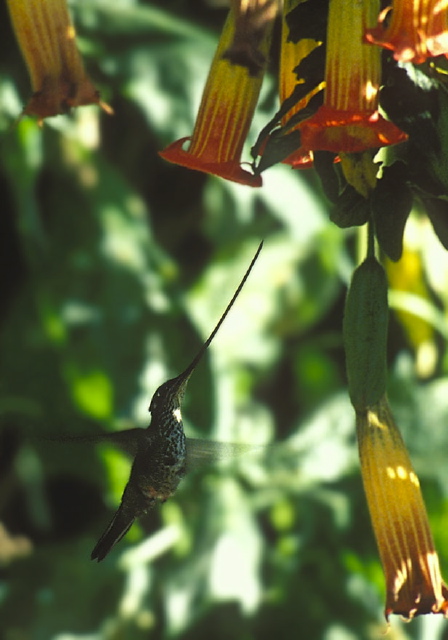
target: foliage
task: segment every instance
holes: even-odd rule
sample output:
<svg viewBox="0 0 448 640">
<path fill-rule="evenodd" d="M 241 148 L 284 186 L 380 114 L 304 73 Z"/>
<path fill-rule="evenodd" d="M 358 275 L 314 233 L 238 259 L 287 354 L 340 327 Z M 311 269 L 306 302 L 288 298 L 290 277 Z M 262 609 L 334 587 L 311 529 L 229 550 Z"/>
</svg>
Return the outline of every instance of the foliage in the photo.
<svg viewBox="0 0 448 640">
<path fill-rule="evenodd" d="M 41 129 L 32 119 L 15 120 L 28 96 L 27 77 L 3 7 L 0 39 L 1 215 L 0 518 L 12 538 L 10 555 L 0 553 L 0 614 L 2 637 L 65 640 L 77 638 L 258 638 L 297 636 L 330 640 L 377 637 L 383 630 L 383 580 L 358 471 L 353 416 L 346 392 L 341 330 L 344 295 L 364 232 L 338 229 L 330 221 L 331 212 L 314 174 L 276 165 L 264 174 L 264 188 L 253 190 L 166 164 L 156 153 L 167 143 L 190 132 L 224 12 L 204 6 L 197 15 L 188 3 L 78 0 L 72 6 L 87 67 L 116 114 L 111 117 L 90 106 L 47 121 Z M 446 434 L 442 426 L 448 411 L 448 364 L 445 351 L 448 274 L 446 257 L 427 219 L 415 207 L 406 226 L 402 261 L 388 264 L 394 314 L 389 345 L 391 402 L 422 480 L 443 568 L 448 575 Z M 262 238 L 266 244 L 240 298 L 190 382 L 184 412 L 188 435 L 252 445 L 269 445 L 188 475 L 175 497 L 138 523 L 102 565 L 89 562 L 90 551 L 118 503 L 129 471 L 128 458 L 110 447 L 52 442 L 51 436 L 91 434 L 131 423 L 146 426 L 149 401 L 158 384 L 183 370 L 215 324 Z M 441 620 L 427 618 L 404 628 L 394 619 L 391 637 L 448 638 Z M 271 82 L 255 120 L 253 138 L 276 109 Z M 18 535 L 33 543 L 28 554 Z"/>
</svg>

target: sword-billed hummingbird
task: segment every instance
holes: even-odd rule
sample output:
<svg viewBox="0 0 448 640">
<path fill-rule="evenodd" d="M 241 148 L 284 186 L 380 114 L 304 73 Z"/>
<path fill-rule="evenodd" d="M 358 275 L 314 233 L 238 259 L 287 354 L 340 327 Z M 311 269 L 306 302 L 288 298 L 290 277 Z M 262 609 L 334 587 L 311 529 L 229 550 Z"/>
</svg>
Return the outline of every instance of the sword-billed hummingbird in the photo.
<svg viewBox="0 0 448 640">
<path fill-rule="evenodd" d="M 124 490 L 120 506 L 90 555 L 93 560 L 101 561 L 122 538 L 130 528 L 136 518 L 146 513 L 158 502 L 163 502 L 173 495 L 186 471 L 187 451 L 187 444 L 181 416 L 181 404 L 189 378 L 219 329 L 243 287 L 260 253 L 263 243 L 260 244 L 243 278 L 223 314 L 209 337 L 187 368 L 178 376 L 162 384 L 156 391 L 150 403 L 151 423 L 147 429 L 137 428 L 93 437 L 92 439 L 107 439 L 121 445 L 135 456 L 132 466 L 129 480 Z M 89 436 L 80 439 L 88 440 Z"/>
</svg>

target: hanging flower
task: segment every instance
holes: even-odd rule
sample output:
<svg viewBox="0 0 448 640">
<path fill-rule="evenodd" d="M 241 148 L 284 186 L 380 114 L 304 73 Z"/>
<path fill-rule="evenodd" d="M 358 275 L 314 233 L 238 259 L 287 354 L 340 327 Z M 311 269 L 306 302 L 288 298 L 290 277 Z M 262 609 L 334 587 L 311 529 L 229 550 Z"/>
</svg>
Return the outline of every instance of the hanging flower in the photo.
<svg viewBox="0 0 448 640">
<path fill-rule="evenodd" d="M 393 124 L 382 117 L 378 110 L 378 96 L 381 74 L 381 50 L 367 46 L 362 40 L 366 25 L 371 24 L 378 14 L 379 0 L 330 0 L 327 34 L 327 47 L 325 77 L 326 85 L 324 103 L 313 116 L 303 121 L 300 127 L 302 147 L 307 150 L 324 150 L 334 152 L 358 153 L 370 149 L 397 143 L 405 140 L 407 136 Z"/>
<path fill-rule="evenodd" d="M 100 101 L 99 94 L 86 74 L 75 40 L 75 30 L 69 16 L 66 0 L 8 0 L 8 6 L 14 30 L 29 72 L 34 93 L 24 110 L 23 114 L 36 115 L 40 121 L 47 117 L 65 113 L 71 108 L 91 104 L 98 104 L 106 111 L 111 113 L 110 107 Z"/>
<path fill-rule="evenodd" d="M 363 481 L 372 522 L 386 579 L 386 619 L 392 612 L 410 619 L 416 615 L 431 613 L 448 614 L 448 590 L 441 577 L 438 555 L 435 549 L 417 475 L 413 469 L 404 443 L 392 416 L 385 394 L 377 404 L 367 410 L 357 413 L 357 433 Z"/>
<path fill-rule="evenodd" d="M 279 80 L 279 95 L 281 104 L 292 96 L 298 84 L 303 84 L 305 80 L 297 78 L 296 69 L 301 62 L 314 50 L 323 43 L 310 38 L 305 38 L 294 43 L 290 38 L 290 32 L 286 17 L 300 4 L 300 0 L 284 0 L 283 6 Z M 288 122 L 295 114 L 304 109 L 312 97 L 322 90 L 325 82 L 322 82 L 294 105 L 281 119 L 281 126 L 287 126 Z M 312 154 L 299 149 L 286 158 L 284 162 L 295 167 L 306 167 L 311 166 L 313 161 Z M 289 129 L 289 132 L 300 127 L 296 125 L 293 129 Z"/>
<path fill-rule="evenodd" d="M 159 154 L 164 158 L 171 162 L 193 169 L 216 175 L 227 179 L 254 187 L 261 186 L 261 178 L 241 168 L 241 154 L 259 96 L 266 62 L 276 5 L 272 0 L 250 0 L 246 2 L 234 2 L 225 25 L 208 77 L 192 136 L 183 138 L 171 144 Z"/>
<path fill-rule="evenodd" d="M 377 28 L 367 29 L 365 37 L 367 42 L 387 48 L 394 51 L 394 57 L 397 61 L 421 64 L 428 58 L 448 53 L 448 0 L 394 0 L 391 7 L 386 8 L 379 15 Z M 390 23 L 385 27 L 385 22 L 390 20 Z"/>
</svg>

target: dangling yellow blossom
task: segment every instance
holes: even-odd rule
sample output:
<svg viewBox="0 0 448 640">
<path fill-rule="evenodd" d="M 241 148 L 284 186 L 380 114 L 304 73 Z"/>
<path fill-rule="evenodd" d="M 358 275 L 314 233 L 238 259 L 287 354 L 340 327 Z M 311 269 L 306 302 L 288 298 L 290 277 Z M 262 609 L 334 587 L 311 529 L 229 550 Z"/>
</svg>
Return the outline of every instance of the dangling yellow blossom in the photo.
<svg viewBox="0 0 448 640">
<path fill-rule="evenodd" d="M 76 45 L 74 28 L 69 15 L 66 0 L 7 0 L 13 27 L 29 72 L 34 93 L 24 110 L 24 114 L 36 115 L 40 121 L 47 117 L 65 113 L 71 108 L 91 104 L 98 104 L 106 111 L 111 113 L 111 108 L 100 100 L 99 94 L 86 74 L 82 60 Z"/>
</svg>

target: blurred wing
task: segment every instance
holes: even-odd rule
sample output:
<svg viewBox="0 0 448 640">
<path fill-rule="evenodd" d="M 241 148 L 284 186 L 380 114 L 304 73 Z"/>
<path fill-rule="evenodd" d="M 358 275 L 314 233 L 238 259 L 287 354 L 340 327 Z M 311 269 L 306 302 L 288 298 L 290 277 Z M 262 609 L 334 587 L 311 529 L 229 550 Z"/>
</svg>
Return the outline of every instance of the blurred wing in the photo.
<svg viewBox="0 0 448 640">
<path fill-rule="evenodd" d="M 134 428 L 113 432 L 103 432 L 98 434 L 75 436 L 53 436 L 45 437 L 44 439 L 52 442 L 67 443 L 92 443 L 109 442 L 117 446 L 130 455 L 135 456 L 142 438 L 145 430 L 140 428 Z"/>
<path fill-rule="evenodd" d="M 187 471 L 222 460 L 227 460 L 236 458 L 251 453 L 259 451 L 263 451 L 265 447 L 261 445 L 252 445 L 221 442 L 204 439 L 191 438 L 187 438 L 187 457 L 186 459 Z"/>
</svg>

